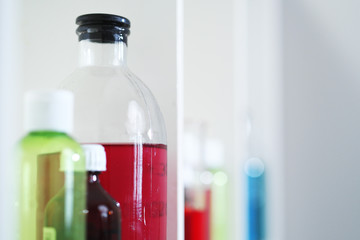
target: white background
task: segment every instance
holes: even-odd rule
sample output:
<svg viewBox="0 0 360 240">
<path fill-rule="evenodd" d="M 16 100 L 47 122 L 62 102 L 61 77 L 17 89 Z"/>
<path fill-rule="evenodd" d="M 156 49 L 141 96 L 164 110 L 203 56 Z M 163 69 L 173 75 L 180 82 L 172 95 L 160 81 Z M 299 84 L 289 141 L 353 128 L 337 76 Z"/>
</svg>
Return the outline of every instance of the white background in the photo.
<svg viewBox="0 0 360 240">
<path fill-rule="evenodd" d="M 335 1 L 322 1 L 295 0 L 284 1 L 283 12 L 284 16 L 283 27 L 283 62 L 285 142 L 286 228 L 286 239 L 296 240 L 313 239 L 360 239 L 359 221 L 360 217 L 360 173 L 360 154 L 359 149 L 360 123 L 360 44 L 360 30 L 358 26 L 360 2 L 355 0 Z"/>
<path fill-rule="evenodd" d="M 226 158 L 233 185 L 233 194 L 229 196 L 233 213 L 238 218 L 228 223 L 233 225 L 231 239 L 245 239 L 244 196 L 242 173 L 242 163 L 247 156 L 255 155 L 263 158 L 267 167 L 267 192 L 268 196 L 267 229 L 267 239 L 279 240 L 360 239 L 360 230 L 357 226 L 360 213 L 359 171 L 360 167 L 359 155 L 360 117 L 360 74 L 359 17 L 360 2 L 354 0 L 338 1 L 309 0 L 277 1 L 246 0 L 220 1 L 185 1 L 185 117 L 207 122 L 208 135 L 221 139 L 226 147 Z M 252 133 L 251 138 L 246 138 L 247 114 L 251 115 Z"/>
</svg>

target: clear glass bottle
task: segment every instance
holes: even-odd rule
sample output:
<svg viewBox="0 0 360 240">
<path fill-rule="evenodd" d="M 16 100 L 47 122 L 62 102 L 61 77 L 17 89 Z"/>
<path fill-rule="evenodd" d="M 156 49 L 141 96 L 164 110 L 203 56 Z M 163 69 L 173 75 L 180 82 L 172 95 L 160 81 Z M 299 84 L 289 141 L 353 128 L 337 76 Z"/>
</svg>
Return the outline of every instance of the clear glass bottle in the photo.
<svg viewBox="0 0 360 240">
<path fill-rule="evenodd" d="M 59 90 L 55 91 L 39 91 L 29 92 L 25 98 L 25 127 L 28 133 L 18 144 L 16 154 L 20 162 L 19 211 L 20 227 L 19 240 L 41 240 L 45 239 L 70 240 L 85 240 L 85 218 L 83 212 L 86 200 L 85 190 L 86 179 L 85 162 L 82 149 L 68 134 L 72 130 L 73 104 L 73 96 L 70 91 Z M 48 221 L 51 214 L 47 216 L 47 207 L 53 199 L 60 195 L 66 200 L 57 209 L 57 216 L 67 216 L 57 220 L 58 225 L 54 225 Z M 57 228 L 60 224 L 63 228 Z"/>
<path fill-rule="evenodd" d="M 106 170 L 106 161 L 105 150 L 101 145 L 95 144 L 83 144 L 82 146 L 84 150 L 86 160 L 87 178 L 87 204 L 85 214 L 86 212 L 87 226 L 87 240 L 121 240 L 121 217 L 120 204 L 113 199 L 103 188 L 100 182 L 99 175 Z"/>
<path fill-rule="evenodd" d="M 107 170 L 100 177 L 103 186 L 115 200 L 119 202 L 122 208 L 122 239 L 133 240 L 162 240 L 166 239 L 167 159 L 166 132 L 163 118 L 156 101 L 149 89 L 128 68 L 126 63 L 127 51 L 127 38 L 130 32 L 130 21 L 124 17 L 106 14 L 88 14 L 80 16 L 76 19 L 80 50 L 80 65 L 63 83 L 61 87 L 70 90 L 75 93 L 75 136 L 83 143 L 95 143 L 102 144 L 105 148 L 107 159 Z"/>
</svg>

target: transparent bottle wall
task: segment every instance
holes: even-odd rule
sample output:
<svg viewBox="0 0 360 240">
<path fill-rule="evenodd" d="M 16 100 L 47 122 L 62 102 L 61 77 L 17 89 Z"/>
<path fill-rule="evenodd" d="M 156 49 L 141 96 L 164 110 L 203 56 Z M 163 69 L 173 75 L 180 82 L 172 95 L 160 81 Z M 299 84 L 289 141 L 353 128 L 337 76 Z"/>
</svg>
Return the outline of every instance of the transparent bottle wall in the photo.
<svg viewBox="0 0 360 240">
<path fill-rule="evenodd" d="M 61 85 L 62 88 L 68 89 L 74 92 L 76 96 L 75 109 L 75 121 L 74 134 L 80 142 L 123 143 L 131 143 L 166 144 L 166 133 L 165 126 L 162 115 L 154 97 L 150 91 L 141 80 L 136 77 L 126 66 L 127 45 L 123 42 L 100 44 L 102 43 L 94 43 L 87 40 L 83 40 L 79 43 L 80 51 L 80 67 L 67 78 Z"/>
</svg>

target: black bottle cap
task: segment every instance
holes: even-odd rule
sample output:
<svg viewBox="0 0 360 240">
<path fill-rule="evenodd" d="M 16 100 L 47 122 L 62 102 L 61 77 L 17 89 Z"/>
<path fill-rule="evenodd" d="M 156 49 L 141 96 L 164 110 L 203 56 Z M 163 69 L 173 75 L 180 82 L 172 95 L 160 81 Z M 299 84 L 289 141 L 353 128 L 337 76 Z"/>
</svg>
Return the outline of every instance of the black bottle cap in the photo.
<svg viewBox="0 0 360 240">
<path fill-rule="evenodd" d="M 79 41 L 84 40 L 89 40 L 93 42 L 104 43 L 111 43 L 121 41 L 127 43 L 127 37 L 130 33 L 130 21 L 126 18 L 121 16 L 109 14 L 103 14 L 98 13 L 94 14 L 88 14 L 82 15 L 76 18 L 76 24 L 80 26 L 77 28 L 76 32 L 79 37 Z"/>
</svg>

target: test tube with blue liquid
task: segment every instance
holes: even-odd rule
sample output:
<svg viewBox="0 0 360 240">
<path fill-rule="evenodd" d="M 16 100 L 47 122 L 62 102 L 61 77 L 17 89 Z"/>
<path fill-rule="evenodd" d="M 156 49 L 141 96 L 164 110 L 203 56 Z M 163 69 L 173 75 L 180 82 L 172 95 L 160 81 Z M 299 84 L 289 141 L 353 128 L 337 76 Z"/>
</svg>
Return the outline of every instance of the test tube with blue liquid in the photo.
<svg viewBox="0 0 360 240">
<path fill-rule="evenodd" d="M 264 162 L 259 157 L 254 157 L 247 160 L 245 164 L 246 186 L 247 222 L 247 240 L 265 240 L 265 208 L 266 204 L 265 183 L 265 167 Z"/>
</svg>

